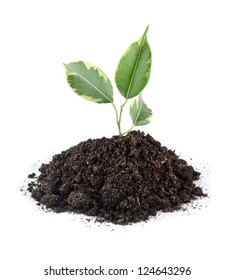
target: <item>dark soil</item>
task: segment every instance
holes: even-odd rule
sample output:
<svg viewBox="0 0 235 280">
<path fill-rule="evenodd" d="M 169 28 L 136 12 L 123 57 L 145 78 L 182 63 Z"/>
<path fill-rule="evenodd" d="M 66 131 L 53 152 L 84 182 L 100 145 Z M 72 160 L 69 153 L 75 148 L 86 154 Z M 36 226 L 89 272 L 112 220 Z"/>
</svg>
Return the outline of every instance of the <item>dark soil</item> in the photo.
<svg viewBox="0 0 235 280">
<path fill-rule="evenodd" d="M 136 131 L 134 131 L 123 137 L 115 136 L 109 139 L 105 138 L 84 141 L 60 154 L 55 155 L 50 163 L 41 165 L 39 169 L 40 175 L 30 184 L 28 189 L 35 200 L 56 212 L 70 212 L 81 213 L 98 218 L 98 220 L 111 222 L 117 224 L 128 224 L 147 220 L 150 216 L 154 216 L 159 211 L 172 211 L 180 209 L 183 203 L 187 203 L 199 197 L 204 195 L 202 189 L 194 184 L 194 181 L 199 179 L 200 174 L 184 160 L 179 158 L 174 151 L 169 150 L 149 135 Z M 36 174 L 32 173 L 28 178 L 34 178 Z"/>
</svg>

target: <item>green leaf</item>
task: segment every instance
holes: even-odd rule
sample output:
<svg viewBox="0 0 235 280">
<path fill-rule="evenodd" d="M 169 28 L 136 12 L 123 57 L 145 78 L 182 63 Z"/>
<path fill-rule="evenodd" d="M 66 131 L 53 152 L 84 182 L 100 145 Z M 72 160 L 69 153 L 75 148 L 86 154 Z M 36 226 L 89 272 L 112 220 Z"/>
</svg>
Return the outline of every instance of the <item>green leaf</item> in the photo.
<svg viewBox="0 0 235 280">
<path fill-rule="evenodd" d="M 117 87 L 120 92 L 126 99 L 130 99 L 136 96 L 143 90 L 147 83 L 149 79 L 151 68 L 151 50 L 149 44 L 147 40 L 148 26 L 144 33 L 139 40 L 133 43 L 122 56 L 117 67 L 115 76 L 115 80 Z"/>
<path fill-rule="evenodd" d="M 148 108 L 146 104 L 145 104 L 141 95 L 139 95 L 134 101 L 130 108 L 130 114 L 132 119 L 133 125 L 134 126 L 139 126 L 148 124 L 152 115 L 152 110 Z"/>
<path fill-rule="evenodd" d="M 72 62 L 68 64 L 64 64 L 66 72 L 68 82 L 70 86 L 77 94 L 86 99 L 93 102 L 98 103 L 113 103 L 113 89 L 110 81 L 106 74 L 102 70 L 95 66 L 86 62 L 80 61 L 76 62 Z"/>
</svg>

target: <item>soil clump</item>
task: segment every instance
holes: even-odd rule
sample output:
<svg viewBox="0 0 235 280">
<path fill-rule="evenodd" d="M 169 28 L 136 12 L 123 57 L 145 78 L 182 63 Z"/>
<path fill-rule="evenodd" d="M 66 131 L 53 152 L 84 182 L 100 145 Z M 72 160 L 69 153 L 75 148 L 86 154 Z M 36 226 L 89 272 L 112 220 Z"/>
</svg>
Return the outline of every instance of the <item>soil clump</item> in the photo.
<svg viewBox="0 0 235 280">
<path fill-rule="evenodd" d="M 200 174 L 184 160 L 179 158 L 174 151 L 168 149 L 150 136 L 138 131 L 133 131 L 126 136 L 120 137 L 104 138 L 85 141 L 54 156 L 49 164 L 42 164 L 39 169 L 40 174 L 37 178 L 33 172 L 28 178 L 36 178 L 29 185 L 28 191 L 30 191 L 31 195 L 39 204 L 44 205 L 56 212 L 74 212 L 96 217 L 100 221 L 105 221 L 123 225 L 147 220 L 151 216 L 155 216 L 158 211 L 172 211 L 179 210 L 182 205 L 204 195 L 202 188 L 195 185 L 194 181 L 199 180 Z"/>
</svg>

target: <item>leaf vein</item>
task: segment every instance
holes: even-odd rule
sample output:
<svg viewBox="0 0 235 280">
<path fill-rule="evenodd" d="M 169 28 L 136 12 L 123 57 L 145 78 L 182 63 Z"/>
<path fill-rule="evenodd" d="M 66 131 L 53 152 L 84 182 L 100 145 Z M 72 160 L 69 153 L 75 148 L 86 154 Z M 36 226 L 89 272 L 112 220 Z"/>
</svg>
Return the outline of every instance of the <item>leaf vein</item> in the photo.
<svg viewBox="0 0 235 280">
<path fill-rule="evenodd" d="M 143 103 L 143 102 L 142 100 L 140 107 L 139 106 L 139 111 L 138 112 L 134 123 L 133 123 L 135 126 L 138 120 L 142 109 Z M 137 106 L 137 101 L 136 104 Z M 141 101 L 140 99 L 139 101 Z M 139 103 L 139 102 L 138 101 L 138 103 Z"/>
<path fill-rule="evenodd" d="M 138 55 L 136 59 L 134 68 L 132 76 L 130 82 L 127 92 L 126 99 L 128 99 L 130 91 L 132 87 L 134 78 L 136 74 L 137 69 L 140 59 L 140 57 L 144 43 L 145 38 L 146 40 L 146 35 L 148 31 L 148 28 L 147 28 L 141 40 L 140 46 L 139 49 Z"/>
</svg>

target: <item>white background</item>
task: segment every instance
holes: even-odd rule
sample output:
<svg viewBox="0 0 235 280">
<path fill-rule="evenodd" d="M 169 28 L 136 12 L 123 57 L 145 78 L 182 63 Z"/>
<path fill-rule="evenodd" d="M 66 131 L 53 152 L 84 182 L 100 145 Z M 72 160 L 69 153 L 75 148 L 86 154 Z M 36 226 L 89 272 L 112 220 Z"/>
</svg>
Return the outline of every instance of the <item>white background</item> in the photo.
<svg viewBox="0 0 235 280">
<path fill-rule="evenodd" d="M 235 194 L 234 171 L 234 101 L 235 87 L 234 83 L 235 67 L 235 8 L 234 1 L 185 0 L 169 1 L 122 1 L 82 1 L 78 0 L 36 1 L 10 1 L 0 1 L 0 70 L 1 174 L 0 212 L 1 218 L 1 262 L 0 279 L 44 279 L 43 270 L 50 265 L 55 267 L 68 266 L 72 268 L 103 266 L 107 268 L 124 267 L 135 270 L 140 266 L 191 266 L 192 275 L 178 278 L 185 279 L 234 279 L 234 198 Z M 169 148 L 174 149 L 185 159 L 193 158 L 192 164 L 201 170 L 205 170 L 201 185 L 209 190 L 210 199 L 204 201 L 201 210 L 163 215 L 144 224 L 125 227 L 86 224 L 70 215 L 45 214 L 37 208 L 33 202 L 19 191 L 28 173 L 33 170 L 32 165 L 88 138 L 109 137 L 117 133 L 114 113 L 111 105 L 99 105 L 88 102 L 75 95 L 67 85 L 62 64 L 77 60 L 84 60 L 97 65 L 106 72 L 113 81 L 117 61 L 130 43 L 139 38 L 149 23 L 149 40 L 153 55 L 153 63 L 150 81 L 144 92 L 144 98 L 155 114 L 152 123 L 142 128 Z M 117 279 L 137 279 L 136 272 Z M 166 276 L 155 277 L 161 279 L 172 279 Z M 79 279 L 96 279 L 87 276 Z M 55 276 L 46 277 L 52 279 L 59 279 Z M 106 280 L 110 277 L 99 277 Z"/>
</svg>

